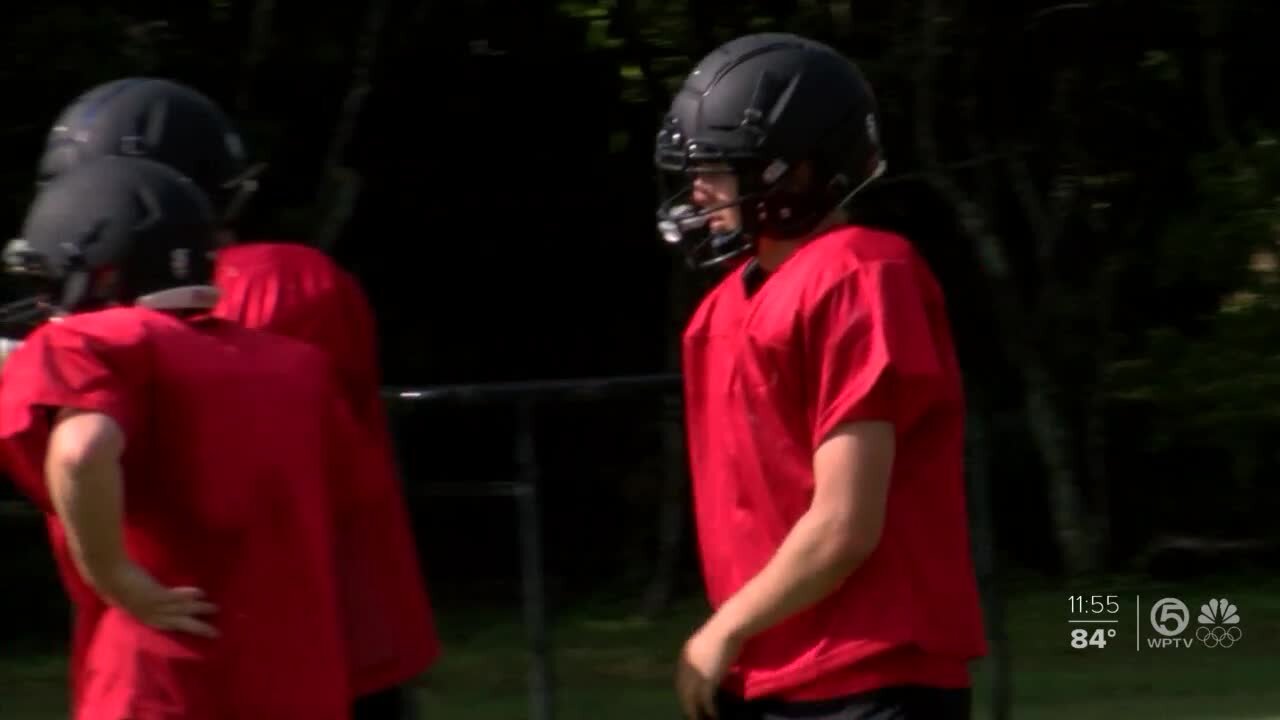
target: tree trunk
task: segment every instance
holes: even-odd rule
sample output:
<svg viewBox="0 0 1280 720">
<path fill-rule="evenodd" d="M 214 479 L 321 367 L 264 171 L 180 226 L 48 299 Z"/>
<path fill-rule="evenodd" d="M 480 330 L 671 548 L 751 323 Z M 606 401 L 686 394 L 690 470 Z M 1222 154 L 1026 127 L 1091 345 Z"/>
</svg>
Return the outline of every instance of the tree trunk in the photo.
<svg viewBox="0 0 1280 720">
<path fill-rule="evenodd" d="M 257 0 L 253 9 L 250 34 L 242 65 L 241 76 L 235 106 L 237 115 L 244 116 L 249 111 L 255 77 L 260 66 L 266 55 L 271 35 L 271 29 L 276 4 L 275 0 Z"/>
<path fill-rule="evenodd" d="M 1071 440 L 1070 420 L 1063 411 L 1057 387 L 1047 369 L 1034 358 L 1024 357 L 1021 362 L 1026 391 L 1026 414 L 1030 429 L 1047 475 L 1050 512 L 1061 555 L 1065 573 L 1071 577 L 1096 572 L 1100 567 L 1096 532 L 1085 511 L 1086 505 L 1082 490 L 1084 484 L 1074 460 L 1075 445 Z"/>
<path fill-rule="evenodd" d="M 929 183 L 955 211 L 962 232 L 970 239 L 995 297 L 993 311 L 998 319 L 1005 351 L 1021 372 L 1028 427 L 1046 472 L 1051 515 L 1065 570 L 1070 575 L 1094 571 L 1099 565 L 1094 533 L 1089 524 L 1072 442 L 1070 419 L 1061 408 L 1056 381 L 1042 349 L 1046 342 L 1037 339 L 1044 320 L 1034 314 L 1047 305 L 1028 307 L 1021 295 L 1003 239 L 989 221 L 990 205 L 997 196 L 989 172 L 977 173 L 987 181 L 978 191 L 989 205 L 980 204 L 941 164 L 934 123 L 933 71 L 942 49 L 937 33 L 944 22 L 940 0 L 926 0 L 919 16 L 921 42 L 915 73 L 916 137 Z M 1065 171 L 1055 182 L 1053 202 L 1046 202 L 1031 183 L 1029 172 L 1011 147 L 1006 147 L 1002 156 L 1013 177 L 1015 191 L 1035 231 L 1039 261 L 1044 264 L 1058 241 L 1065 218 L 1063 214 L 1075 200 L 1075 186 Z M 1058 79 L 1060 87 L 1066 88 L 1073 79 L 1066 73 Z M 979 141 L 970 151 L 981 152 L 985 146 Z"/>
<path fill-rule="evenodd" d="M 1092 509 L 1092 528 L 1095 560 L 1104 568 L 1109 564 L 1112 556 L 1111 519 L 1111 506 L 1108 482 L 1107 454 L 1106 396 L 1101 381 L 1097 381 L 1091 390 L 1084 423 L 1085 431 L 1085 466 L 1091 491 L 1090 505 Z"/>
<path fill-rule="evenodd" d="M 1202 0 L 1198 3 L 1200 38 L 1203 45 L 1202 90 L 1210 129 L 1215 139 L 1225 150 L 1239 150 L 1239 144 L 1235 141 L 1228 117 L 1226 98 L 1223 87 L 1222 77 L 1225 61 L 1222 45 L 1223 9 L 1221 3 Z"/>
<path fill-rule="evenodd" d="M 1112 509 L 1107 452 L 1108 432 L 1107 420 L 1108 400 L 1107 376 L 1113 357 L 1113 310 L 1121 264 L 1114 257 L 1099 269 L 1093 295 L 1096 303 L 1094 367 L 1089 396 L 1085 412 L 1085 464 L 1092 496 L 1091 500 L 1098 558 L 1106 565 L 1111 564 L 1114 548 L 1112 532 Z M 1144 205 L 1140 205 L 1134 216 L 1130 237 L 1141 231 Z"/>
<path fill-rule="evenodd" d="M 655 70 L 653 64 L 653 50 L 644 39 L 640 29 L 640 22 L 637 16 L 636 0 L 617 0 L 611 19 L 616 33 L 623 41 L 624 51 L 636 64 L 639 69 L 647 90 L 648 100 L 658 114 L 665 112 L 670 102 L 670 94 Z"/>
<path fill-rule="evenodd" d="M 687 3 L 694 46 L 692 56 L 698 59 L 716 47 L 716 38 L 714 25 L 716 10 L 712 0 L 691 0 Z"/>
<path fill-rule="evenodd" d="M 853 11 L 852 4 L 841 0 L 831 0 L 827 5 L 827 13 L 832 30 L 833 36 L 842 42 L 848 41 L 853 33 Z"/>
<path fill-rule="evenodd" d="M 363 29 L 358 41 L 350 86 L 331 141 L 322 176 L 322 188 L 317 203 L 322 209 L 314 239 L 316 246 L 330 252 L 353 212 L 360 187 L 360 175 L 349 169 L 341 169 L 342 160 L 353 136 L 365 99 L 372 88 L 371 77 L 383 29 L 390 6 L 390 0 L 373 0 L 369 5 Z"/>
</svg>

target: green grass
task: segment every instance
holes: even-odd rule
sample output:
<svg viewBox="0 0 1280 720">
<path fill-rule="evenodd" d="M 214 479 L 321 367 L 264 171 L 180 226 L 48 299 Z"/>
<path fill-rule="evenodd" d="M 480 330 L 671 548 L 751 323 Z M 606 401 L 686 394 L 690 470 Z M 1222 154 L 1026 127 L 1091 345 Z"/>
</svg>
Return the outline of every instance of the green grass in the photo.
<svg viewBox="0 0 1280 720">
<path fill-rule="evenodd" d="M 1009 599 L 1009 633 L 1012 641 L 1014 710 L 1017 718 L 1110 720 L 1157 717 L 1161 720 L 1280 720 L 1280 691 L 1275 660 L 1280 654 L 1280 582 L 1234 581 L 1165 588 L 1141 582 L 1113 580 L 1067 590 L 1019 589 Z M 627 619 L 625 611 L 603 604 L 560 612 L 554 630 L 557 720 L 647 720 L 678 717 L 670 689 L 671 661 L 684 636 L 702 619 L 700 604 L 691 602 L 675 608 L 653 623 Z M 447 654 L 418 689 L 424 718 L 517 720 L 524 717 L 527 697 L 525 639 L 517 610 L 504 614 L 441 610 L 439 614 Z M 1134 594 L 1142 594 L 1144 637 L 1152 635 L 1144 614 L 1154 599 L 1168 594 L 1183 599 L 1194 612 L 1211 596 L 1226 596 L 1239 607 L 1244 638 L 1232 649 L 1134 650 Z M 0 660 L 0 700 L 6 718 L 49 720 L 62 716 L 64 662 L 55 656 Z M 1123 606 L 1116 635 L 1104 649 L 1073 650 L 1069 647 L 1068 594 L 1117 594 Z M 975 718 L 987 717 L 986 660 L 977 666 Z"/>
</svg>

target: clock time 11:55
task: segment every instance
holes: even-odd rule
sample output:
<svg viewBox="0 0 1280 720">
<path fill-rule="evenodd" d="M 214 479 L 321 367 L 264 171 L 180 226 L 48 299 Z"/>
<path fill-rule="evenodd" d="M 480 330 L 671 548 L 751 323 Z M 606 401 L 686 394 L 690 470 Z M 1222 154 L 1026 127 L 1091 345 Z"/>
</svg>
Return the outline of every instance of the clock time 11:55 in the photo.
<svg viewBox="0 0 1280 720">
<path fill-rule="evenodd" d="M 1115 614 L 1119 612 L 1118 595 L 1071 595 L 1070 600 L 1071 614 Z"/>
</svg>

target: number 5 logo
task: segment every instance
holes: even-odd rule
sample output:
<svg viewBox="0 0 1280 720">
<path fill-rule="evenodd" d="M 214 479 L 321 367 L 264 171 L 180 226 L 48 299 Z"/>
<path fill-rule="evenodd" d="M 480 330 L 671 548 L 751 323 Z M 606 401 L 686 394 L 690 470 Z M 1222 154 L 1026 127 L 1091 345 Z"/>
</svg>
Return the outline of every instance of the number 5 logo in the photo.
<svg viewBox="0 0 1280 720">
<path fill-rule="evenodd" d="M 1190 615 L 1188 608 L 1182 601 L 1175 598 L 1163 598 L 1153 605 L 1150 612 L 1150 623 L 1156 632 L 1167 637 L 1173 637 L 1183 632 L 1189 623 Z M 1173 627 L 1169 629 L 1167 622 L 1173 622 Z"/>
</svg>

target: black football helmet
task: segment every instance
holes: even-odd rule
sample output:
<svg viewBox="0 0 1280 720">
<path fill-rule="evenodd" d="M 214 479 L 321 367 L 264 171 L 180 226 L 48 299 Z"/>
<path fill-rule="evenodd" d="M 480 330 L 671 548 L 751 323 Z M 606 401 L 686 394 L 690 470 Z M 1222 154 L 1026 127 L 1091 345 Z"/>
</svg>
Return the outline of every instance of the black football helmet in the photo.
<svg viewBox="0 0 1280 720">
<path fill-rule="evenodd" d="M 25 284 L 27 297 L 0 309 L 0 326 L 31 328 L 52 316 L 92 310 L 111 305 L 141 304 L 160 309 L 201 309 L 213 306 L 218 294 L 211 284 L 217 224 L 210 201 L 191 179 L 165 165 L 145 159 L 109 156 L 77 165 L 41 187 L 28 212 L 21 236 L 10 241 L 2 252 L 7 282 Z"/>
<path fill-rule="evenodd" d="M 877 105 L 871 88 L 855 64 L 824 44 L 791 34 L 765 33 L 740 37 L 719 47 L 699 62 L 675 97 L 657 135 L 655 157 L 665 198 L 658 209 L 658 229 L 664 240 L 682 249 L 691 267 L 711 267 L 751 251 L 760 234 L 781 239 L 801 239 L 863 187 L 884 173 L 886 167 L 879 136 Z M 739 195 L 734 202 L 700 209 L 692 200 L 692 176 L 708 172 L 730 172 L 738 177 Z M 711 232 L 709 215 L 732 205 L 740 207 L 741 226 L 729 232 Z M 807 164 L 809 183 L 793 182 L 794 169 Z"/>
<path fill-rule="evenodd" d="M 249 165 L 241 136 L 220 107 L 205 95 L 189 87 L 167 79 L 135 77 L 106 82 L 83 93 L 62 111 L 49 132 L 38 170 L 38 183 L 44 183 L 87 161 L 110 155 L 148 158 L 165 164 L 192 178 L 209 197 L 223 222 L 234 220 L 257 187 L 256 179 L 265 165 Z"/>
</svg>

